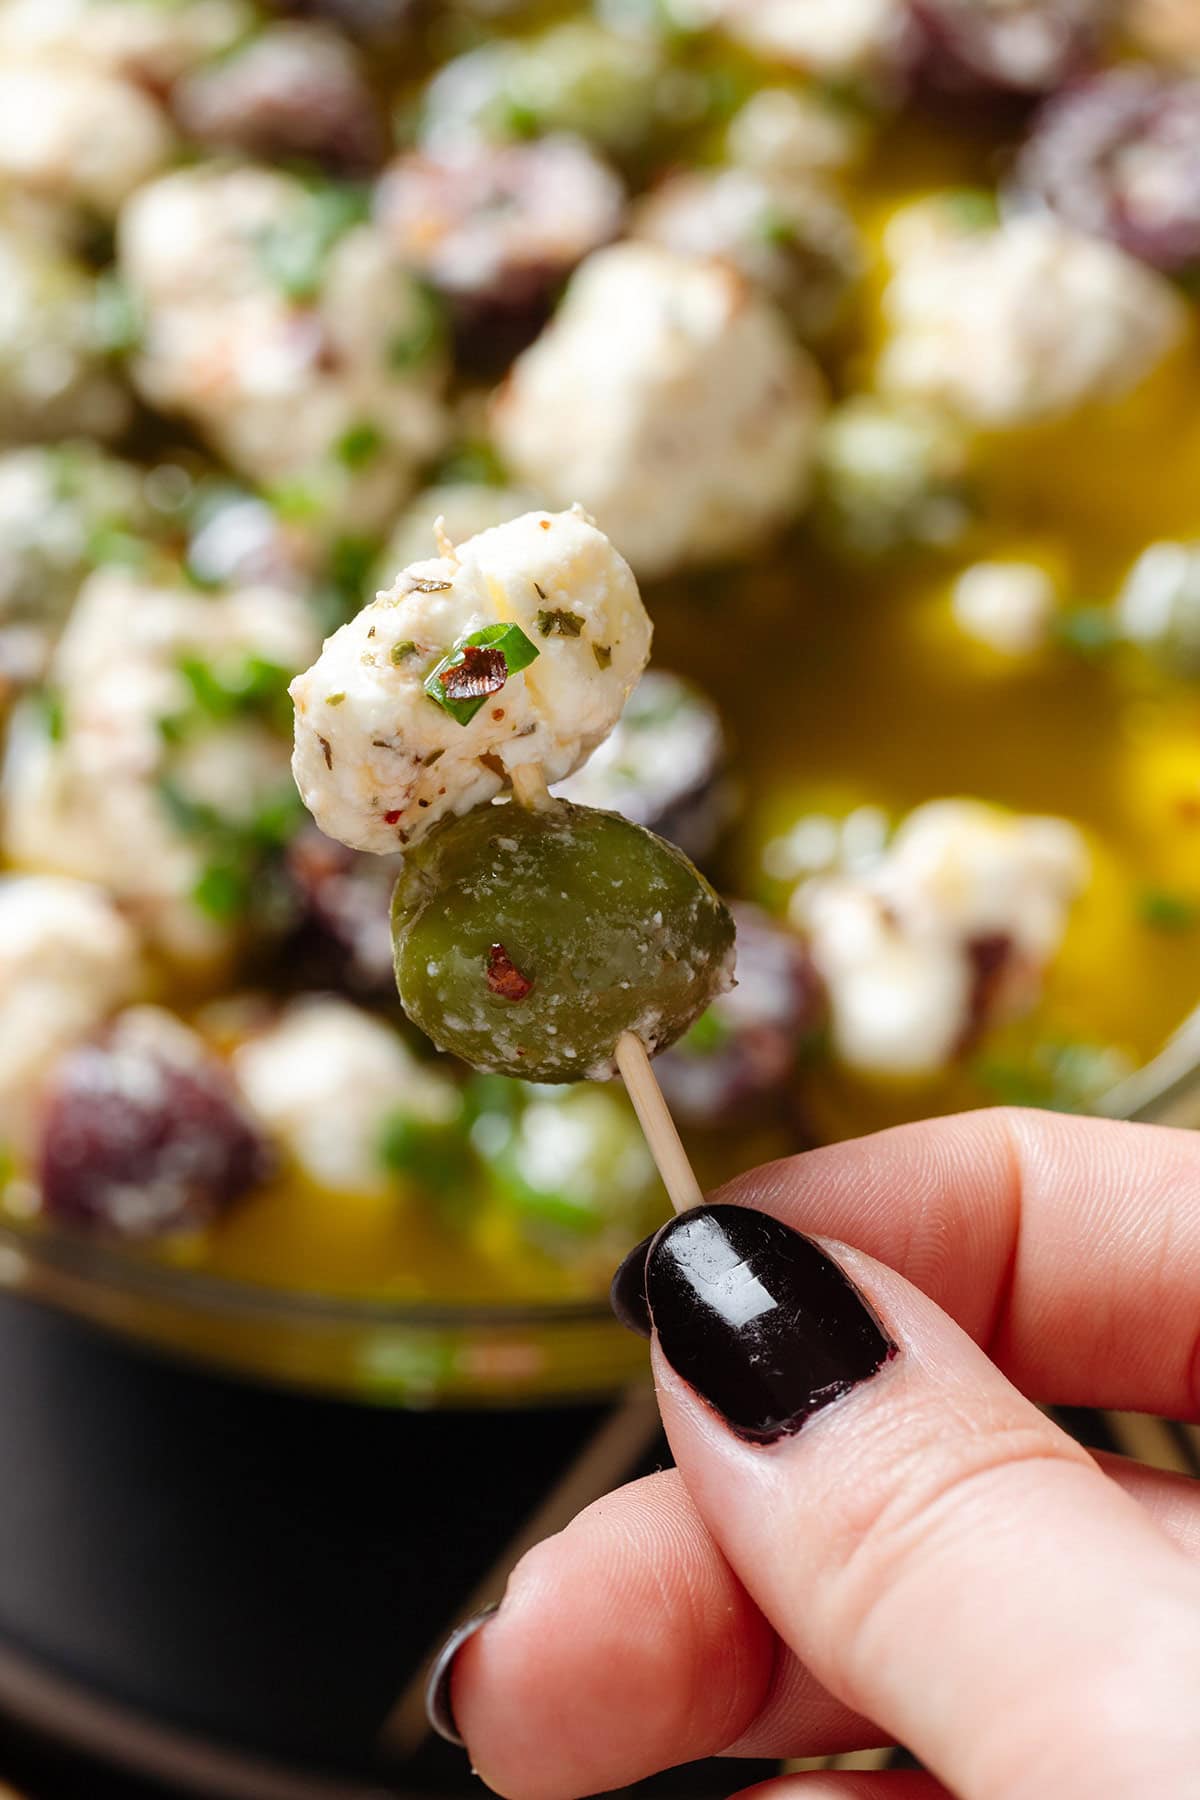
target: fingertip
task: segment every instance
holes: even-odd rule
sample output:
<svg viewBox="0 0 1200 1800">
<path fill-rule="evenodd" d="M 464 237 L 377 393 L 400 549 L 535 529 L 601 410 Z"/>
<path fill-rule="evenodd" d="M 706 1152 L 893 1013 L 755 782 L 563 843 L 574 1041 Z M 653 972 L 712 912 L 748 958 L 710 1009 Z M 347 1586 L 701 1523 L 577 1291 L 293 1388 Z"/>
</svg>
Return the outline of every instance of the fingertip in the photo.
<svg viewBox="0 0 1200 1800">
<path fill-rule="evenodd" d="M 560 1800 L 625 1786 L 663 1768 L 724 1750 L 750 1726 L 770 1688 L 777 1646 L 766 1623 L 716 1550 L 675 1478 L 651 1477 L 596 1502 L 563 1532 L 530 1550 L 510 1576 L 502 1611 L 461 1649 L 453 1670 L 453 1714 L 478 1774 L 493 1791 L 525 1800 Z"/>
</svg>

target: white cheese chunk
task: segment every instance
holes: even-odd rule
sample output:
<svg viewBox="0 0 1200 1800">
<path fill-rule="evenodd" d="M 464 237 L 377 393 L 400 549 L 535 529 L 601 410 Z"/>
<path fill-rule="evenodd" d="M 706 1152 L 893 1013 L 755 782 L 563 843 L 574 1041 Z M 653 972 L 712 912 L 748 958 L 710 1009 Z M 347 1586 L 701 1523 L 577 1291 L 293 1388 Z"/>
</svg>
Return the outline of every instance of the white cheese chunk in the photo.
<svg viewBox="0 0 1200 1800">
<path fill-rule="evenodd" d="M 971 800 L 942 800 L 920 807 L 910 815 L 872 865 L 853 874 L 823 874 L 801 884 L 792 900 L 793 918 L 808 933 L 813 960 L 829 991 L 834 1049 L 848 1065 L 871 1073 L 892 1076 L 928 1075 L 947 1065 L 970 1038 L 993 1021 L 1025 1011 L 1036 1000 L 1045 968 L 1062 942 L 1071 905 L 1088 880 L 1089 857 L 1080 832 L 1064 819 L 1016 815 Z"/>
<path fill-rule="evenodd" d="M 394 1029 L 348 1002 L 330 997 L 316 997 L 292 1003 L 273 1026 L 244 1044 L 233 1055 L 233 1073 L 246 1102 L 270 1134 L 282 1142 L 306 1176 L 321 1188 L 345 1194 L 382 1195 L 395 1185 L 381 1154 L 386 1125 L 398 1115 L 433 1124 L 454 1120 L 461 1102 L 450 1079 L 418 1063 Z"/>
<path fill-rule="evenodd" d="M 142 976 L 137 935 L 101 888 L 79 881 L 47 875 L 0 876 L 0 1142 L 8 1149 L 25 1142 L 32 1126 L 31 1108 L 36 1089 L 52 1060 L 93 1029 L 136 992 Z"/>
<path fill-rule="evenodd" d="M 50 682 L 61 703 L 61 730 L 51 735 L 36 707 L 17 713 L 10 734 L 4 780 L 3 843 L 8 858 L 24 867 L 49 869 L 102 883 L 120 896 L 140 928 L 165 953 L 184 962 L 205 962 L 225 954 L 236 928 L 199 910 L 192 897 L 213 849 L 203 833 L 190 832 L 168 802 L 166 787 L 235 826 L 246 823 L 258 805 L 287 790 L 287 742 L 254 716 L 204 719 L 177 745 L 164 734 L 164 722 L 185 713 L 193 696 L 183 668 L 188 660 L 218 667 L 241 667 L 249 656 L 288 670 L 301 666 L 315 649 L 315 633 L 303 602 L 288 590 L 255 586 L 220 595 L 156 585 L 130 571 L 111 567 L 86 580 L 51 663 Z"/>
<path fill-rule="evenodd" d="M 445 815 L 465 812 L 501 792 L 513 768 L 536 763 L 551 783 L 571 773 L 612 728 L 649 655 L 651 628 L 629 566 L 581 509 L 560 513 L 533 512 L 471 538 L 450 555 L 415 564 L 326 642 L 319 661 L 291 684 L 296 713 L 295 777 L 303 797 L 324 833 L 354 847 L 386 854 L 414 841 Z M 527 667 L 509 674 L 464 726 L 425 691 L 424 681 L 441 658 L 467 634 L 505 622 L 519 626 L 539 654 Z"/>
<path fill-rule="evenodd" d="M 344 521 L 374 525 L 388 520 L 410 491 L 418 464 L 439 450 L 448 426 L 440 395 L 446 371 L 430 300 L 376 227 L 361 223 L 340 231 L 323 209 L 334 202 L 287 175 L 260 167 L 207 165 L 171 172 L 138 191 L 122 210 L 118 231 L 119 267 L 145 317 L 141 348 L 133 366 L 134 381 L 152 406 L 188 417 L 232 463 L 260 484 L 299 482 Z"/>
<path fill-rule="evenodd" d="M 953 584 L 952 603 L 954 616 L 961 629 L 979 642 L 1009 657 L 1031 654 L 1044 643 L 1057 600 L 1054 582 L 1046 570 L 1035 563 L 1012 561 L 982 561 L 965 569 Z"/>
<path fill-rule="evenodd" d="M 517 360 L 495 404 L 493 421 L 498 449 L 515 478 L 559 506 L 581 500 L 641 576 L 651 576 L 758 547 L 765 536 L 803 508 L 824 400 L 821 379 L 809 355 L 794 342 L 770 302 L 752 293 L 741 275 L 723 265 L 644 243 L 628 242 L 593 254 L 574 276 L 559 312 L 534 345 Z"/>
<path fill-rule="evenodd" d="M 911 35 L 910 12 L 905 0 L 709 0 L 716 19 L 734 39 L 757 54 L 826 76 L 872 78 L 899 70 Z"/>
<path fill-rule="evenodd" d="M 1046 216 L 1021 216 L 991 230 L 948 229 L 935 210 L 920 206 L 895 220 L 887 241 L 899 264 L 884 295 L 883 309 L 891 334 L 879 360 L 878 379 L 884 389 L 905 397 L 936 403 L 977 427 L 1006 429 L 1067 415 L 1086 404 L 1119 398 L 1137 386 L 1184 336 L 1185 303 L 1163 277 L 1106 242 L 1085 236 Z"/>
<path fill-rule="evenodd" d="M 66 59 L 0 59 L 0 177 L 46 199 L 82 204 L 109 216 L 136 187 L 157 172 L 170 157 L 176 139 L 165 114 L 148 95 L 130 81 Z"/>
</svg>

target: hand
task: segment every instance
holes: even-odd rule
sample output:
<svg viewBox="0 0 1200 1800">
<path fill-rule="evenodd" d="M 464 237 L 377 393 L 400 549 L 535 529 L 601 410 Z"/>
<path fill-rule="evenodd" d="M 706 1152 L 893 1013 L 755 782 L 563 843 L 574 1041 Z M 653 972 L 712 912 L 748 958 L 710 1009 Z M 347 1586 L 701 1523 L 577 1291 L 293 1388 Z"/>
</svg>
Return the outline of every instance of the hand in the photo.
<svg viewBox="0 0 1200 1800">
<path fill-rule="evenodd" d="M 1035 1400 L 1196 1416 L 1200 1327 L 1200 1138 L 1163 1129 L 1022 1113 L 980 1113 L 908 1127 L 761 1168 L 669 1226 L 625 1264 L 619 1284 L 626 1312 L 654 1316 L 653 1363 L 662 1415 L 678 1466 L 599 1501 L 517 1567 L 499 1613 L 462 1645 L 452 1669 L 452 1711 L 484 1781 L 516 1800 L 574 1800 L 704 1755 L 794 1757 L 902 1741 L 938 1775 L 789 1776 L 755 1790 L 756 1800 L 918 1799 L 950 1791 L 964 1800 L 1160 1800 L 1200 1794 L 1200 1499 L 1191 1482 L 1086 1453 L 1036 1409 Z"/>
</svg>

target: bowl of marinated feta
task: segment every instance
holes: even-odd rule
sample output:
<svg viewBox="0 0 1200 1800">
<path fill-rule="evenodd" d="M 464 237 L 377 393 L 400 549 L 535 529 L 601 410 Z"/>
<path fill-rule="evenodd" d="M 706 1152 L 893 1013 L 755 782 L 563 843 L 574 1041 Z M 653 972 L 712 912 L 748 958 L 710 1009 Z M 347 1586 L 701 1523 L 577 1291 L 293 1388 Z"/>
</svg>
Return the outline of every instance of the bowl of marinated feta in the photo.
<svg viewBox="0 0 1200 1800">
<path fill-rule="evenodd" d="M 430 1643 L 514 1548 L 560 1478 L 575 1505 L 655 1454 L 644 1415 L 591 1435 L 645 1360 L 607 1311 L 610 1272 L 669 1204 L 613 1061 L 630 1031 L 653 1064 L 703 1187 L 770 1157 L 937 1112 L 1001 1102 L 1196 1121 L 1200 1103 L 1200 523 L 1200 24 L 1185 0 L 0 0 L 0 1437 L 5 1447 L 0 1703 L 62 1718 L 78 1681 L 77 1732 L 162 1773 L 179 1760 L 144 1720 L 286 1761 L 292 1776 L 205 1762 L 205 1791 L 298 1793 L 296 1766 L 369 1773 L 413 1749 L 410 1684 Z M 463 1420 L 497 1479 L 480 1500 Z M 97 1726 L 99 1692 L 138 1714 Z"/>
<path fill-rule="evenodd" d="M 703 1183 L 809 1144 L 939 1111 L 999 1101 L 1118 1112 L 1189 1103 L 1189 1013 L 1200 992 L 1200 354 L 1192 295 L 1200 262 L 1200 40 L 1188 10 L 1153 0 L 885 0 L 845 8 L 778 0 L 340 0 L 288 9 L 235 0 L 5 0 L 1 7 L 0 671 L 5 729 L 0 819 L 0 1270 L 7 1285 L 134 1336 L 244 1371 L 404 1405 L 611 1393 L 640 1361 L 606 1322 L 607 1276 L 667 1203 L 619 1081 L 523 1078 L 511 1055 L 479 1071 L 436 1051 L 399 1005 L 390 903 L 419 860 L 410 824 L 506 800 L 548 684 L 565 681 L 536 745 L 556 799 L 648 827 L 692 859 L 738 918 L 738 986 L 714 997 L 656 1064 Z M 653 621 L 654 645 L 602 630 L 551 549 L 516 570 L 485 547 L 516 520 L 586 518 L 613 545 Z M 291 772 L 291 684 L 346 627 L 335 676 L 305 695 L 300 789 L 330 784 L 352 821 L 306 810 Z M 493 583 L 484 635 L 443 604 L 448 553 Z M 412 941 L 433 971 L 462 911 L 438 901 Z M 582 942 L 587 882 L 543 902 Z M 616 839 L 605 849 L 611 904 L 632 865 Z M 374 733 L 348 776 L 344 744 L 367 718 Z M 494 595 L 512 576 L 536 602 L 505 611 Z M 527 979 L 500 942 L 488 981 Z M 418 777 L 402 714 L 423 707 Z M 476 1039 L 442 1036 L 478 1064 Z"/>
</svg>

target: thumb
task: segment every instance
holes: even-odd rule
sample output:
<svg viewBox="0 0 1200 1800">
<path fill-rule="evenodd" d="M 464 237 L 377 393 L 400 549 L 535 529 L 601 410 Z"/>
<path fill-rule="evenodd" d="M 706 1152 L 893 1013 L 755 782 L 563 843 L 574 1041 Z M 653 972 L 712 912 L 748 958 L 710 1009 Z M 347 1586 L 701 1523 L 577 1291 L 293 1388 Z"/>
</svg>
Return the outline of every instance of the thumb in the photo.
<svg viewBox="0 0 1200 1800">
<path fill-rule="evenodd" d="M 631 1258 L 617 1277 L 618 1310 L 652 1331 L 662 1417 L 681 1473 L 715 1540 L 780 1637 L 844 1703 L 887 1728 L 963 1800 L 1040 1800 L 1076 1795 L 1108 1800 L 1200 1791 L 1200 1575 L 1087 1455 L 1015 1390 L 949 1317 L 897 1275 L 845 1246 L 824 1247 L 751 1208 L 712 1204 L 681 1215 Z"/>
</svg>

